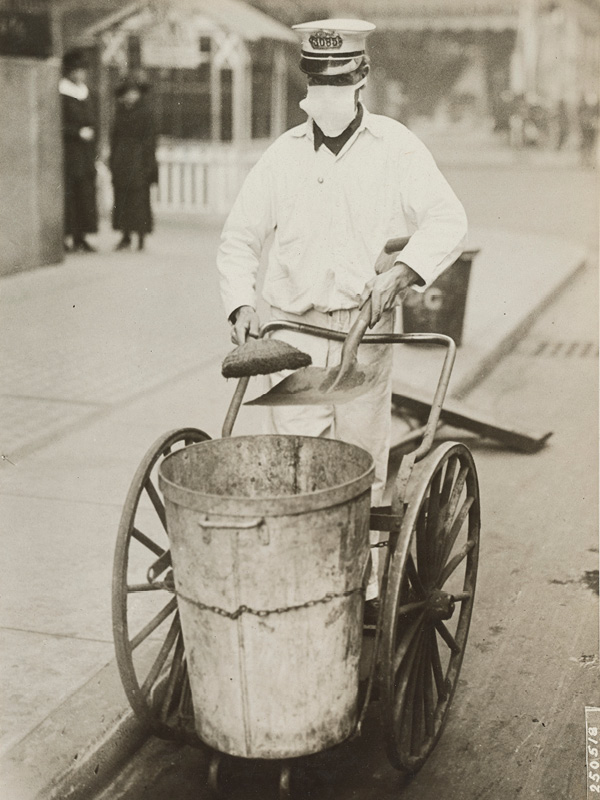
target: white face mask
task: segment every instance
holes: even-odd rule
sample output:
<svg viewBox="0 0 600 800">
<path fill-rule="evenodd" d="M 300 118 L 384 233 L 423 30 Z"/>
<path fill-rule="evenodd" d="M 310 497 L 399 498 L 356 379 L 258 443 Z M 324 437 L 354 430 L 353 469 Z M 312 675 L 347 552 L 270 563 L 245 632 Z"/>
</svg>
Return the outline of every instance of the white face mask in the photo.
<svg viewBox="0 0 600 800">
<path fill-rule="evenodd" d="M 324 85 L 318 85 L 308 86 L 306 98 L 299 103 L 300 108 L 306 112 L 316 123 L 326 136 L 333 137 L 340 135 L 354 119 L 356 113 L 355 92 L 366 83 L 366 77 L 356 84 L 344 86 Z"/>
</svg>

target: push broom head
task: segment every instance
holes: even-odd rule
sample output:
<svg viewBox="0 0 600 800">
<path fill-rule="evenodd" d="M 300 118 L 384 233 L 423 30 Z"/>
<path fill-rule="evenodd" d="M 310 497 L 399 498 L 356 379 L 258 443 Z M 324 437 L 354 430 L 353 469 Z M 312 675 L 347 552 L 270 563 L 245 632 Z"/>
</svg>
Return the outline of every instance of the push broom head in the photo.
<svg viewBox="0 0 600 800">
<path fill-rule="evenodd" d="M 311 364 L 312 360 L 310 356 L 285 342 L 275 339 L 250 339 L 226 356 L 222 364 L 222 375 L 226 378 L 238 378 L 263 374 L 269 374 L 283 370 L 294 370 Z"/>
</svg>

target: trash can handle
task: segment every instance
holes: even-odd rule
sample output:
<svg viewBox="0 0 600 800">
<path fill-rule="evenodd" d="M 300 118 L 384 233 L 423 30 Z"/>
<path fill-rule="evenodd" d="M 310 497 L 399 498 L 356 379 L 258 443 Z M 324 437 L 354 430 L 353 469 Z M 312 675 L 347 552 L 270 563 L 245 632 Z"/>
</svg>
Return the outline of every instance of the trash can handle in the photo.
<svg viewBox="0 0 600 800">
<path fill-rule="evenodd" d="M 259 527 L 265 523 L 264 517 L 260 517 L 242 522 L 227 522 L 211 521 L 208 519 L 198 519 L 197 524 L 201 527 L 207 529 L 236 529 L 245 530 Z"/>
<path fill-rule="evenodd" d="M 269 530 L 265 523 L 266 521 L 264 517 L 257 518 L 239 522 L 211 521 L 207 518 L 197 520 L 198 526 L 203 529 L 202 537 L 205 544 L 210 544 L 212 536 L 211 530 L 251 530 L 255 528 L 259 528 L 259 537 L 261 545 L 270 545 L 270 539 Z"/>
</svg>

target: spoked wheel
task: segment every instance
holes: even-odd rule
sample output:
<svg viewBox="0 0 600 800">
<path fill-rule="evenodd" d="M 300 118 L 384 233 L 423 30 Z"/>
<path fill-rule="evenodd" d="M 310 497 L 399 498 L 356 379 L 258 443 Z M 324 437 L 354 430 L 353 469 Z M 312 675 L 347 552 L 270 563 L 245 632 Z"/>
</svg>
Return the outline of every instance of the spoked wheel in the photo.
<svg viewBox="0 0 600 800">
<path fill-rule="evenodd" d="M 168 738 L 175 737 L 196 743 L 192 706 L 184 648 L 175 593 L 164 506 L 157 489 L 158 468 L 165 456 L 177 449 L 210 439 L 202 430 L 186 428 L 169 432 L 158 439 L 147 452 L 136 472 L 127 496 L 119 525 L 113 569 L 112 601 L 113 631 L 118 668 L 127 697 L 136 715 L 157 735 Z"/>
<path fill-rule="evenodd" d="M 449 443 L 440 446 L 415 467 L 409 483 L 407 497 L 408 502 L 397 542 L 391 558 L 384 608 L 381 654 L 379 668 L 383 718 L 389 760 L 396 768 L 409 773 L 416 772 L 424 763 L 441 734 L 458 680 L 466 643 L 474 599 L 479 549 L 480 515 L 479 491 L 475 466 L 470 451 L 462 444 Z"/>
</svg>

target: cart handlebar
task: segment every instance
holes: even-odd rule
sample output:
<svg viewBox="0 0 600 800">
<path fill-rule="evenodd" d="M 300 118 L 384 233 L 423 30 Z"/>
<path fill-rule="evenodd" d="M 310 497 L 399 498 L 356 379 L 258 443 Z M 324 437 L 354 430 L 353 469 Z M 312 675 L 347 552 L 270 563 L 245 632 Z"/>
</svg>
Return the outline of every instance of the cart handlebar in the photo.
<svg viewBox="0 0 600 800">
<path fill-rule="evenodd" d="M 419 461 L 429 453 L 435 436 L 456 355 L 456 344 L 450 336 L 434 333 L 410 333 L 404 334 L 383 333 L 379 334 L 366 334 L 362 340 L 361 344 L 411 344 L 438 345 L 447 348 L 444 360 L 421 443 L 414 453 L 414 461 Z M 285 320 L 271 320 L 260 327 L 259 338 L 263 338 L 266 334 L 279 330 L 290 330 L 336 341 L 345 341 L 347 333 L 335 331 L 317 326 Z M 222 432 L 223 439 L 229 437 L 240 408 L 250 377 L 244 377 L 239 380 L 227 413 Z"/>
</svg>

